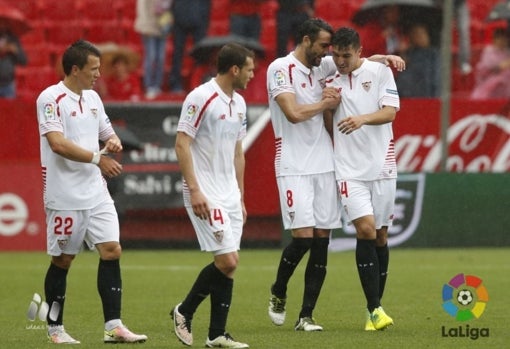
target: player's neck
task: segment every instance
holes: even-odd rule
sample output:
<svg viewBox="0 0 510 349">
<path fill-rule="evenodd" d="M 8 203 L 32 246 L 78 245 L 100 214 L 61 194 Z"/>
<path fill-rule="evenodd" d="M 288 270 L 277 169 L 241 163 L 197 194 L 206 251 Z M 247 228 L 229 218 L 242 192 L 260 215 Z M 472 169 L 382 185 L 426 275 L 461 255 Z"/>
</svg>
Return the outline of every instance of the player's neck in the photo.
<svg viewBox="0 0 510 349">
<path fill-rule="evenodd" d="M 308 68 L 310 68 L 311 70 L 312 67 L 308 62 L 306 58 L 305 51 L 304 47 L 298 45 L 293 52 L 294 57 L 300 62 Z"/>
<path fill-rule="evenodd" d="M 81 95 L 82 93 L 82 89 L 78 87 L 78 85 L 71 77 L 67 76 L 66 76 L 63 81 L 64 85 L 70 90 L 78 95 Z"/>
<path fill-rule="evenodd" d="M 218 74 L 215 78 L 215 80 L 218 85 L 225 94 L 231 98 L 232 98 L 234 94 L 234 90 L 233 85 L 231 81 L 228 77 L 227 75 L 222 75 Z"/>
</svg>

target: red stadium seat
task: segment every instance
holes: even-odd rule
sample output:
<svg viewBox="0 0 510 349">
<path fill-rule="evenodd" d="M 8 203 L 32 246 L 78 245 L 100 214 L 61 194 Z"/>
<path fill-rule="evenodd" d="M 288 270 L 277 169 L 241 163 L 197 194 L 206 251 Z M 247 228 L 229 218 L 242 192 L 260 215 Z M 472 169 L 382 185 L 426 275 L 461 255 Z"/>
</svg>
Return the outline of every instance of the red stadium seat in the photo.
<svg viewBox="0 0 510 349">
<path fill-rule="evenodd" d="M 47 40 L 54 46 L 66 46 L 70 44 L 79 39 L 84 38 L 86 32 L 86 28 L 84 22 L 76 20 L 70 21 L 57 21 L 53 23 L 46 26 L 46 32 Z"/>
<path fill-rule="evenodd" d="M 80 14 L 86 19 L 93 21 L 117 21 L 119 18 L 119 11 L 121 7 L 124 0 L 77 0 L 77 7 Z"/>
</svg>

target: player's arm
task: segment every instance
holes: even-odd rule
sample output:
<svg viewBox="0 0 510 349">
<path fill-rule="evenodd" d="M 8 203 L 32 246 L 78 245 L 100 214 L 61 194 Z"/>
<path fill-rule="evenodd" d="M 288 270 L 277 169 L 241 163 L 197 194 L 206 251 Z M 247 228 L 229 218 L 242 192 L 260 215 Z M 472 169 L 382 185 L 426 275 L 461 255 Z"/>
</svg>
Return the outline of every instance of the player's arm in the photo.
<svg viewBox="0 0 510 349">
<path fill-rule="evenodd" d="M 63 133 L 56 131 L 51 131 L 47 133 L 46 132 L 45 136 L 49 144 L 52 151 L 57 154 L 69 160 L 86 163 L 91 163 L 94 156 L 94 152 L 85 149 L 64 137 Z"/>
<path fill-rule="evenodd" d="M 368 60 L 381 63 L 394 68 L 398 71 L 402 71 L 406 69 L 406 64 L 404 60 L 400 56 L 394 55 L 386 55 L 376 54 L 369 57 L 368 56 Z"/>
<path fill-rule="evenodd" d="M 297 123 L 305 121 L 322 112 L 327 109 L 334 109 L 340 102 L 340 96 L 338 92 L 333 92 L 325 88 L 323 94 L 323 98 L 318 102 L 311 104 L 298 104 L 295 97 L 295 94 L 287 92 L 283 92 L 275 97 L 277 103 L 290 123 Z"/>
<path fill-rule="evenodd" d="M 247 213 L 244 202 L 244 180 L 245 164 L 245 160 L 244 153 L 242 145 L 242 141 L 237 141 L 236 144 L 234 158 L 234 164 L 236 175 L 236 177 L 240 192 L 241 196 L 241 200 L 243 215 L 243 223 L 246 223 Z"/>
<path fill-rule="evenodd" d="M 63 133 L 56 131 L 49 131 L 45 136 L 53 152 L 69 160 L 86 163 L 93 163 L 99 167 L 103 175 L 110 177 L 118 176 L 122 171 L 122 165 L 112 158 L 106 157 L 97 152 L 93 152 L 83 148 L 64 137 Z"/>
<path fill-rule="evenodd" d="M 333 142 L 333 119 L 334 111 L 329 109 L 323 112 L 324 122 L 325 127 L 327 131 L 330 136 L 330 137 Z"/>
<path fill-rule="evenodd" d="M 395 119 L 397 111 L 395 107 L 391 106 L 382 106 L 384 107 L 373 113 L 347 117 L 341 120 L 337 125 L 339 131 L 345 134 L 349 134 L 358 129 L 364 125 L 380 125 L 391 122 Z"/>
<path fill-rule="evenodd" d="M 177 132 L 175 148 L 176 153 L 181 172 L 190 192 L 190 198 L 193 211 L 196 216 L 202 219 L 208 219 L 210 216 L 210 209 L 206 198 L 202 192 L 197 181 L 193 164 L 193 160 L 191 150 L 191 143 L 193 142 L 193 138 L 185 133 L 181 131 Z"/>
</svg>

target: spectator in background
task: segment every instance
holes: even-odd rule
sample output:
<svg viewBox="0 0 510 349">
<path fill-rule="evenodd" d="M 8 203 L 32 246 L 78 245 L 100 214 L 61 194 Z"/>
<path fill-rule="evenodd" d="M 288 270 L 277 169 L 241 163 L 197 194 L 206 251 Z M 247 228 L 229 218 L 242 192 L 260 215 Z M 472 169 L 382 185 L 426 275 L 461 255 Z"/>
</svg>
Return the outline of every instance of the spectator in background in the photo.
<svg viewBox="0 0 510 349">
<path fill-rule="evenodd" d="M 365 37 L 370 38 L 370 40 L 365 40 L 363 47 L 363 53 L 366 57 L 374 54 L 381 53 L 396 55 L 399 55 L 403 49 L 405 42 L 400 24 L 400 9 L 398 5 L 389 5 L 383 7 L 378 21 L 369 22 L 364 26 L 363 31 Z"/>
<path fill-rule="evenodd" d="M 483 48 L 480 59 L 475 68 L 475 87 L 471 94 L 471 98 L 481 100 L 481 99 L 504 98 L 510 98 L 510 52 L 508 32 L 505 28 L 496 28 L 493 33 L 492 43 Z"/>
<path fill-rule="evenodd" d="M 136 73 L 130 71 L 128 59 L 125 55 L 119 54 L 111 60 L 111 74 L 105 77 L 99 85 L 97 89 L 98 92 L 104 100 L 126 100 L 136 101 L 140 100 L 142 92 L 139 79 Z"/>
<path fill-rule="evenodd" d="M 0 98 L 16 98 L 15 69 L 15 65 L 26 65 L 28 60 L 19 40 L 0 19 Z"/>
<path fill-rule="evenodd" d="M 268 0 L 254 0 L 250 1 L 242 0 L 230 0 L 230 33 L 259 41 L 261 30 L 261 19 L 260 14 L 263 3 Z"/>
<path fill-rule="evenodd" d="M 470 64 L 471 59 L 470 24 L 470 12 L 469 7 L 466 0 L 455 0 L 454 5 L 455 14 L 459 37 L 459 44 L 458 61 L 461 73 L 465 75 L 470 74 L 472 70 L 471 63 Z"/>
<path fill-rule="evenodd" d="M 401 54 L 406 62 L 406 70 L 399 73 L 396 80 L 400 97 L 438 97 L 440 92 L 440 57 L 438 48 L 432 46 L 430 42 L 430 35 L 426 26 L 422 24 L 418 23 L 410 27 L 408 34 L 409 47 Z"/>
<path fill-rule="evenodd" d="M 198 42 L 206 36 L 209 26 L 211 0 L 174 0 L 172 10 L 174 16 L 173 39 L 173 51 L 169 81 L 169 85 L 172 92 L 177 93 L 184 93 L 183 87 L 182 64 L 184 56 L 183 56 L 186 51 L 185 44 L 188 35 L 192 35 L 194 44 Z"/>
<path fill-rule="evenodd" d="M 145 97 L 148 99 L 154 99 L 161 93 L 161 89 L 164 73 L 164 67 L 167 36 L 171 30 L 172 18 L 170 8 L 173 0 L 137 0 L 136 17 L 134 27 L 135 31 L 141 34 L 144 48 L 144 63 L 143 61 Z"/>
<path fill-rule="evenodd" d="M 298 30 L 298 27 L 307 19 L 314 17 L 314 0 L 278 0 L 279 7 L 276 14 L 277 26 L 277 57 L 283 57 L 287 55 L 288 51 L 287 47 L 290 35 L 293 39 L 293 47 L 298 44 L 295 34 Z"/>
</svg>

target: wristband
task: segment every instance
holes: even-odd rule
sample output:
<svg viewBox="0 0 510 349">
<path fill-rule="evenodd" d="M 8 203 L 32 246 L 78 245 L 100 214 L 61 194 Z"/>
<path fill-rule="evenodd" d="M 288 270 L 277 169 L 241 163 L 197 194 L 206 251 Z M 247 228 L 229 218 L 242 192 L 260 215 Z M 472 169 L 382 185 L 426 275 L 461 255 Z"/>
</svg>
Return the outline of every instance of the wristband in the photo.
<svg viewBox="0 0 510 349">
<path fill-rule="evenodd" d="M 99 165 L 101 154 L 98 152 L 94 152 L 93 155 L 91 162 L 92 164 Z"/>
</svg>

